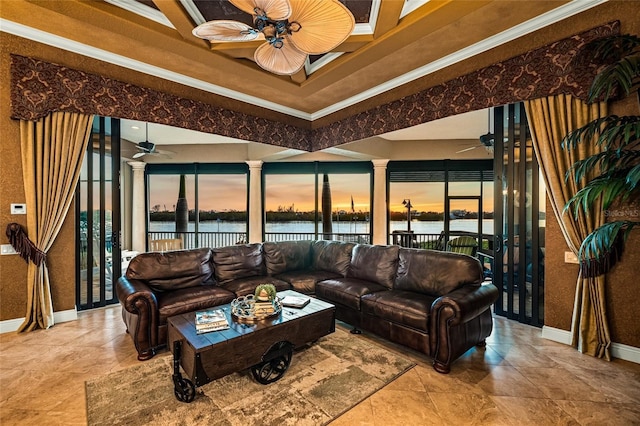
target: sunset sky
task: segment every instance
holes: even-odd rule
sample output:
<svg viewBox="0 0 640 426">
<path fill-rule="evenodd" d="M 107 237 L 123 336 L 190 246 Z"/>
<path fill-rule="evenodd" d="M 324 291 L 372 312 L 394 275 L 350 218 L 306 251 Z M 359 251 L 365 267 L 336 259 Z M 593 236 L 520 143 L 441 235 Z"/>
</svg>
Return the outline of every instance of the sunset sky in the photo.
<svg viewBox="0 0 640 426">
<path fill-rule="evenodd" d="M 199 209 L 205 211 L 246 210 L 247 194 L 247 180 L 245 175 L 199 175 Z M 310 211 L 314 209 L 314 185 L 315 179 L 313 175 L 266 175 L 265 180 L 266 193 L 265 206 L 266 211 L 275 210 L 280 206 L 287 208 L 293 204 L 296 211 Z M 444 211 L 444 183 L 391 183 L 389 195 L 391 211 L 402 211 L 406 209 L 402 204 L 403 199 L 410 199 L 414 211 Z M 368 174 L 331 174 L 330 179 L 333 211 L 342 210 L 351 211 L 351 197 L 353 197 L 355 211 L 369 211 L 370 183 Z M 173 210 L 178 195 L 179 175 L 151 175 L 149 180 L 150 184 L 150 208 L 159 205 L 161 210 Z M 480 183 L 451 183 L 450 188 L 450 195 L 480 195 Z M 493 211 L 493 182 L 485 183 L 483 211 Z M 193 175 L 187 175 L 187 196 L 189 208 L 195 208 L 195 180 Z M 466 209 L 470 211 L 477 211 L 477 203 L 465 201 L 456 201 L 452 204 L 451 209 Z M 319 198 L 321 194 L 322 181 L 320 177 L 319 186 Z"/>
</svg>

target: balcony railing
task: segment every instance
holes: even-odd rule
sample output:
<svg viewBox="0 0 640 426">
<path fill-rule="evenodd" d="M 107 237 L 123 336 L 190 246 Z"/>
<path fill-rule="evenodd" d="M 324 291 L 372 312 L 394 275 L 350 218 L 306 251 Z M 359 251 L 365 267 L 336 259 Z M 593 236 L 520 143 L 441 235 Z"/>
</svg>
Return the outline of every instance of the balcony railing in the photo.
<svg viewBox="0 0 640 426">
<path fill-rule="evenodd" d="M 181 238 L 185 249 L 205 247 L 214 248 L 247 243 L 248 239 L 246 232 L 185 232 L 181 233 L 171 232 L 148 232 L 148 240 Z M 370 234 L 350 233 L 333 233 L 328 237 L 323 234 L 291 232 L 266 232 L 264 241 L 292 241 L 326 239 L 364 244 L 371 244 Z M 397 231 L 389 235 L 390 243 L 402 246 L 427 249 L 442 250 L 445 245 L 442 234 L 417 234 Z M 493 250 L 493 235 L 481 234 L 480 251 Z M 478 235 L 465 232 L 450 231 L 450 238 L 462 235 L 469 235 L 476 236 Z"/>
<path fill-rule="evenodd" d="M 182 239 L 184 248 L 188 249 L 204 247 L 214 248 L 246 243 L 248 241 L 246 232 L 185 232 L 181 233 L 171 232 L 148 232 L 147 236 L 149 241 L 153 240 L 178 238 Z M 317 238 L 315 233 L 298 233 L 294 232 L 288 233 L 277 233 L 269 232 L 265 234 L 265 240 L 274 242 L 283 241 L 313 240 L 320 239 L 326 239 L 366 244 L 370 243 L 370 234 L 345 233 L 332 233 L 329 239 L 321 233 Z"/>
</svg>

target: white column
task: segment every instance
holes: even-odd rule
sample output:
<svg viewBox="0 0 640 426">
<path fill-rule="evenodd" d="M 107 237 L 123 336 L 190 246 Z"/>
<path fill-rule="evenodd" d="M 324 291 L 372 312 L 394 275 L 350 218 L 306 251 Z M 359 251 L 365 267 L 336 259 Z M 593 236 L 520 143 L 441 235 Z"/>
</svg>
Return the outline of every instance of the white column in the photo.
<svg viewBox="0 0 640 426">
<path fill-rule="evenodd" d="M 373 208 L 373 244 L 387 244 L 387 236 L 388 232 L 387 225 L 387 195 L 386 170 L 389 159 L 377 159 L 372 161 L 374 168 Z"/>
<path fill-rule="evenodd" d="M 145 226 L 146 222 L 145 199 L 145 194 L 144 171 L 147 163 L 137 161 L 126 162 L 131 166 L 133 171 L 132 188 L 132 206 L 131 223 L 132 241 L 131 248 L 133 251 L 146 252 L 146 241 Z"/>
<path fill-rule="evenodd" d="M 248 242 L 251 243 L 262 242 L 263 221 L 262 218 L 262 194 L 261 185 L 262 181 L 261 170 L 263 162 L 261 161 L 245 161 L 249 166 L 249 172 L 250 176 L 249 183 L 249 231 Z"/>
</svg>

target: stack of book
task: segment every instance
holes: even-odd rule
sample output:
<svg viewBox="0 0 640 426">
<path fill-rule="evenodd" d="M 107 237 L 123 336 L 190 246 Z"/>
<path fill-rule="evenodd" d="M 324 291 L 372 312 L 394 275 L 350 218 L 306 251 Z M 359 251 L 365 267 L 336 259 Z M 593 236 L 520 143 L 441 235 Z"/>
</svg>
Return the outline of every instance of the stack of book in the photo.
<svg viewBox="0 0 640 426">
<path fill-rule="evenodd" d="M 207 310 L 200 311 L 196 311 L 196 333 L 199 334 L 214 331 L 224 330 L 229 328 L 229 324 L 226 318 L 225 312 L 221 309 L 212 308 Z"/>
<path fill-rule="evenodd" d="M 262 301 L 256 300 L 254 306 L 254 315 L 257 316 L 267 316 L 274 313 L 275 309 L 272 301 Z"/>
<path fill-rule="evenodd" d="M 282 305 L 286 307 L 298 308 L 302 308 L 311 302 L 309 297 L 298 296 L 286 295 L 281 301 Z"/>
</svg>

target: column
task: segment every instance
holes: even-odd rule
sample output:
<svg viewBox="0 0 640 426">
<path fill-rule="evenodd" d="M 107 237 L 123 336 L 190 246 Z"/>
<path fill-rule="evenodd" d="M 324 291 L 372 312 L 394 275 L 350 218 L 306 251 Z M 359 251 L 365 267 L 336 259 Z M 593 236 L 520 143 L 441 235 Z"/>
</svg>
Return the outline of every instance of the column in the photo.
<svg viewBox="0 0 640 426">
<path fill-rule="evenodd" d="M 141 252 L 146 252 L 146 239 L 145 228 L 146 222 L 145 199 L 145 192 L 144 171 L 146 166 L 145 162 L 136 161 L 126 162 L 133 169 L 132 190 L 132 203 L 131 226 L 132 238 L 131 250 Z"/>
<path fill-rule="evenodd" d="M 249 229 L 248 242 L 251 243 L 262 242 L 263 232 L 262 207 L 262 192 L 261 187 L 262 179 L 261 170 L 263 162 L 261 161 L 245 161 L 249 166 L 249 213 Z"/>
<path fill-rule="evenodd" d="M 387 194 L 386 171 L 388 159 L 377 159 L 372 161 L 374 168 L 373 208 L 373 244 L 387 244 L 387 237 L 388 233 L 387 224 Z"/>
</svg>

